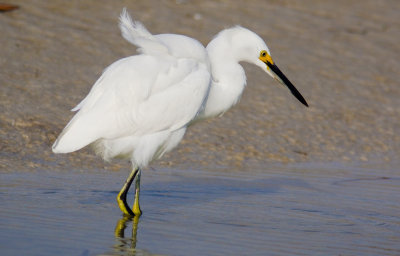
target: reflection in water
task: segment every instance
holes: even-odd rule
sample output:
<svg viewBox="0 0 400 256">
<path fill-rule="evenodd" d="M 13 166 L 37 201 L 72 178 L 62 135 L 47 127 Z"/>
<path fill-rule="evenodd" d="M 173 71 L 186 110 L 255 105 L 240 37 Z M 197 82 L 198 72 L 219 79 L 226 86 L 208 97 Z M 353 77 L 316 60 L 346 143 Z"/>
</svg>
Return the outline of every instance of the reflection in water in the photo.
<svg viewBox="0 0 400 256">
<path fill-rule="evenodd" d="M 114 233 L 116 240 L 116 244 L 115 242 L 114 249 L 115 251 L 118 255 L 122 253 L 130 252 L 129 255 L 136 255 L 137 230 L 139 221 L 139 216 L 125 216 L 119 220 L 115 228 Z M 131 237 L 126 238 L 125 235 L 125 230 L 131 221 L 132 223 L 132 228 Z"/>
</svg>

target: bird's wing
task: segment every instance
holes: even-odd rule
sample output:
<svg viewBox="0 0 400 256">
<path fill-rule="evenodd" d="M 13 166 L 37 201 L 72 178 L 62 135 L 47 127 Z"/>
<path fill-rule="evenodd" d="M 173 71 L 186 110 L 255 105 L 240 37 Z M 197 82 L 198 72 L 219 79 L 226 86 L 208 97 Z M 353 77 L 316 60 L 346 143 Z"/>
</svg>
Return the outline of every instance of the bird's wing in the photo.
<svg viewBox="0 0 400 256">
<path fill-rule="evenodd" d="M 120 16 L 120 21 L 119 26 L 123 37 L 128 41 L 134 45 L 138 47 L 138 51 L 141 53 L 151 54 L 162 53 L 168 53 L 170 48 L 166 45 L 160 40 L 149 32 L 141 22 L 132 20 L 130 16 L 126 10 L 126 8 L 124 8 Z"/>
<path fill-rule="evenodd" d="M 139 136 L 163 130 L 175 130 L 185 126 L 196 116 L 203 104 L 209 89 L 210 81 L 210 74 L 206 65 L 193 59 L 179 59 L 168 57 L 158 57 L 146 55 L 137 55 L 117 61 L 105 70 L 87 96 L 74 110 L 80 110 L 67 125 L 53 146 L 53 151 L 63 153 L 75 151 L 101 138 L 112 139 L 133 135 Z"/>
</svg>

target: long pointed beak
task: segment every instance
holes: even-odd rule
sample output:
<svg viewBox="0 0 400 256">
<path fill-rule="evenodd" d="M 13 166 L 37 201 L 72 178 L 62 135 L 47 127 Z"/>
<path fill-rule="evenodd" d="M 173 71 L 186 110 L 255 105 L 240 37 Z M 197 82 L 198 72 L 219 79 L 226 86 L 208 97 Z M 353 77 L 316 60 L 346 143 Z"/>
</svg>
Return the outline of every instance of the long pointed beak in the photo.
<svg viewBox="0 0 400 256">
<path fill-rule="evenodd" d="M 288 87 L 288 88 L 295 97 L 303 104 L 307 107 L 308 107 L 308 103 L 306 101 L 300 93 L 295 87 L 289 80 L 280 70 L 276 65 L 269 62 L 270 61 L 265 61 L 264 63 L 266 64 L 275 76 L 275 79 L 281 83 Z"/>
</svg>

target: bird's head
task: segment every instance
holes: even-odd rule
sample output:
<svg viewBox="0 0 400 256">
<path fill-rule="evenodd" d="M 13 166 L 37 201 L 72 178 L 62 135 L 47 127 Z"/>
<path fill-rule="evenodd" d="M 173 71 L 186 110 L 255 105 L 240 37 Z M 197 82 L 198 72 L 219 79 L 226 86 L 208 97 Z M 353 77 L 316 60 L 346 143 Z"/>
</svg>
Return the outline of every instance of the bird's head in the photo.
<svg viewBox="0 0 400 256">
<path fill-rule="evenodd" d="M 276 80 L 280 83 L 286 86 L 297 99 L 303 104 L 308 107 L 308 104 L 299 92 L 289 80 L 280 70 L 272 58 L 269 49 L 263 39 L 255 33 L 243 27 L 238 26 L 232 29 L 231 29 L 233 45 L 233 47 L 237 53 L 238 61 L 243 61 L 248 62 L 254 64 L 258 66 Z"/>
<path fill-rule="evenodd" d="M 274 62 L 268 50 L 260 50 L 258 58 L 255 62 L 256 65 L 259 66 L 272 77 L 280 83 L 288 87 L 288 88 L 295 97 L 303 104 L 308 107 L 308 105 L 306 101 L 300 93 L 290 81 L 280 70 L 276 64 Z"/>
<path fill-rule="evenodd" d="M 258 66 L 280 83 L 286 86 L 297 99 L 303 104 L 308 107 L 308 104 L 302 96 L 294 86 L 280 70 L 272 59 L 269 49 L 263 39 L 255 33 L 248 29 L 238 26 L 236 26 L 222 31 L 208 44 L 207 49 L 209 56 L 215 64 L 222 60 L 225 62 L 231 61 L 238 62 L 244 61 Z"/>
</svg>

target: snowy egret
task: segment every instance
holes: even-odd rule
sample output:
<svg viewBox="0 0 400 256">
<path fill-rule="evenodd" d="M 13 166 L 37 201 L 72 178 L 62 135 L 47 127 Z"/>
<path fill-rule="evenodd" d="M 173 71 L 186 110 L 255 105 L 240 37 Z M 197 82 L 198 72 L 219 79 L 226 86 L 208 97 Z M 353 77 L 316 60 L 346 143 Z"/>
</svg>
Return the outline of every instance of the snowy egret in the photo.
<svg viewBox="0 0 400 256">
<path fill-rule="evenodd" d="M 240 61 L 248 62 L 260 67 L 269 75 L 289 88 L 292 93 L 301 103 L 308 106 L 305 100 L 293 85 L 277 67 L 271 57 L 270 51 L 264 41 L 255 33 L 245 28 L 238 26 L 221 31 L 205 48 L 199 41 L 183 35 L 169 34 L 152 35 L 139 21 L 133 21 L 125 9 L 122 10 L 119 24 L 123 37 L 138 48 L 139 55 L 131 56 L 117 61 L 105 69 L 88 94 L 72 111 L 78 111 L 64 129 L 53 145 L 53 153 L 69 153 L 80 149 L 88 145 L 93 145 L 96 152 L 106 160 L 116 157 L 130 158 L 133 169 L 117 197 L 118 204 L 124 214 L 135 216 L 141 214 L 139 203 L 141 169 L 154 159 L 158 158 L 175 147 L 181 140 L 188 126 L 194 121 L 220 115 L 237 103 L 246 84 L 246 77 Z M 128 191 L 134 179 L 136 189 L 132 210 L 126 201 Z"/>
</svg>

